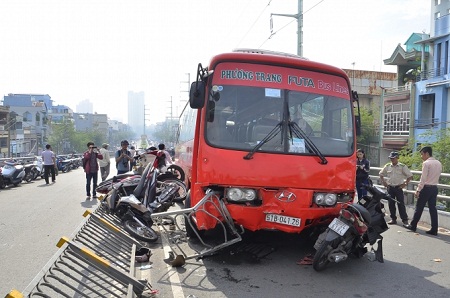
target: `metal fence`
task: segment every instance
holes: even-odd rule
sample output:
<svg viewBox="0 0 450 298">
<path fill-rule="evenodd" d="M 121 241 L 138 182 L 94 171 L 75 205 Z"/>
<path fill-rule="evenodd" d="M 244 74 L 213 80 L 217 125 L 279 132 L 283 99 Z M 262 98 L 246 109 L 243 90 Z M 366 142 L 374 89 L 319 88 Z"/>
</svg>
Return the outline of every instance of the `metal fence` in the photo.
<svg viewBox="0 0 450 298">
<path fill-rule="evenodd" d="M 72 238 L 62 237 L 56 246 L 61 247 L 22 293 L 15 290 L 5 297 L 100 297 L 140 297 L 145 290 L 152 290 L 147 280 L 139 280 L 134 277 L 135 269 L 135 257 L 136 249 L 141 247 L 139 242 L 127 235 L 122 229 L 119 220 L 115 217 L 108 214 L 101 205 L 93 213 L 86 211 L 84 215 L 86 218 L 77 230 Z"/>
<path fill-rule="evenodd" d="M 408 203 L 410 203 L 414 202 L 414 194 L 418 184 L 419 184 L 419 181 L 412 180 L 404 191 L 404 192 L 408 194 Z M 442 190 L 450 190 L 450 186 L 446 184 L 438 184 L 438 188 L 439 192 L 437 199 L 443 201 L 450 202 L 450 196 L 445 196 L 447 195 L 442 194 Z M 370 178 L 372 179 L 373 183 L 383 187 L 379 182 L 379 172 L 383 169 L 379 167 L 371 167 L 370 172 Z M 440 177 L 441 178 L 450 178 L 450 174 L 446 173 L 442 173 Z M 421 175 L 422 171 L 415 171 L 411 170 L 412 175 Z"/>
</svg>

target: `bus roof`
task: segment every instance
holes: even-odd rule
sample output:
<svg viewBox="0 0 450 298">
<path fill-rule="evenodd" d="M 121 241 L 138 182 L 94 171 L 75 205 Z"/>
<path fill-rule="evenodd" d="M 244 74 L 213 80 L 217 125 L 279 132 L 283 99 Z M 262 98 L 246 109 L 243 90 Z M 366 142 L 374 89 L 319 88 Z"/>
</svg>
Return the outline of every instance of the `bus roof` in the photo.
<svg viewBox="0 0 450 298">
<path fill-rule="evenodd" d="M 294 54 L 256 49 L 236 49 L 232 52 L 219 54 L 213 57 L 210 62 L 209 67 L 210 70 L 214 69 L 218 63 L 227 61 L 249 63 L 265 64 L 270 65 L 284 66 L 314 71 L 336 75 L 346 78 L 350 86 L 350 82 L 346 73 L 342 69 L 326 64 L 309 60 Z"/>
</svg>

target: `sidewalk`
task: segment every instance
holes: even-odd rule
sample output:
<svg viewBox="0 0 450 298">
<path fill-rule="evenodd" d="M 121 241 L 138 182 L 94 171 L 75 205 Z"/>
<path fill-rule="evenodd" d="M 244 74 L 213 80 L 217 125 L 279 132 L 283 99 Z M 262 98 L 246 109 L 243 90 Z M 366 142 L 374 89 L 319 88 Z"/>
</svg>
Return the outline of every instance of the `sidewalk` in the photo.
<svg viewBox="0 0 450 298">
<path fill-rule="evenodd" d="M 438 210 L 438 224 L 440 228 L 443 228 L 447 230 L 450 230 L 450 213 L 448 212 Z M 429 211 L 427 207 L 425 207 L 420 220 L 420 223 L 423 223 L 428 226 L 431 226 Z M 408 215 L 410 222 L 413 217 L 415 206 L 413 205 L 407 205 L 406 207 Z"/>
</svg>

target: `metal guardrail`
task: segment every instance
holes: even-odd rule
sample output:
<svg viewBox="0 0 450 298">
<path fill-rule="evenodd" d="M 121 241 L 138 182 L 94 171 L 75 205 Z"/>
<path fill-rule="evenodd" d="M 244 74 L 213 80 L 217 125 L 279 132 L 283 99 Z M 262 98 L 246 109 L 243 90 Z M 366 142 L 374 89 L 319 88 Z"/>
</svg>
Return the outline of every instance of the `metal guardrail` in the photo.
<svg viewBox="0 0 450 298">
<path fill-rule="evenodd" d="M 379 172 L 383 169 L 380 167 L 371 167 L 370 172 L 372 173 L 376 172 L 376 175 L 370 175 L 371 180 L 372 178 L 373 183 L 383 188 L 385 187 L 379 183 L 378 184 L 379 178 Z M 412 195 L 412 198 L 414 198 L 415 190 L 416 189 L 418 184 L 419 184 L 419 181 L 416 181 L 412 180 L 404 191 L 406 193 Z M 443 201 L 450 202 L 450 196 L 446 196 L 441 194 L 438 194 L 437 199 Z M 442 190 L 450 190 L 450 186 L 445 184 L 437 184 L 439 192 Z M 450 178 L 450 174 L 446 173 L 442 173 L 440 177 L 441 178 Z M 422 173 L 421 171 L 417 171 L 411 170 L 412 175 L 421 175 Z"/>
<path fill-rule="evenodd" d="M 23 297 L 127 297 L 139 297 L 146 290 L 151 290 L 150 284 L 145 280 L 139 280 L 134 277 L 136 248 L 141 246 L 138 241 L 124 233 L 117 218 L 108 214 L 101 205 L 92 213 L 85 211 L 85 219 L 75 233 L 72 240 L 63 236 L 57 245 L 60 249 L 49 261 L 22 293 L 16 290 L 11 291 L 6 297 L 16 298 Z"/>
</svg>

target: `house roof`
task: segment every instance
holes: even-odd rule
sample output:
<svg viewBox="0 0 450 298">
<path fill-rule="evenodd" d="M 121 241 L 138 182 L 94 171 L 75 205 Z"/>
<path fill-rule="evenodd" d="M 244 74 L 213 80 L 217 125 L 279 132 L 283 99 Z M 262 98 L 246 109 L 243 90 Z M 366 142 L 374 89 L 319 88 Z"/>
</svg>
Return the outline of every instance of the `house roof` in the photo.
<svg viewBox="0 0 450 298">
<path fill-rule="evenodd" d="M 418 51 L 414 49 L 408 52 L 405 51 L 401 45 L 402 44 L 398 44 L 396 48 L 390 58 L 383 60 L 385 65 L 420 65 L 421 51 Z M 425 57 L 428 57 L 429 53 L 425 51 Z"/>
</svg>

